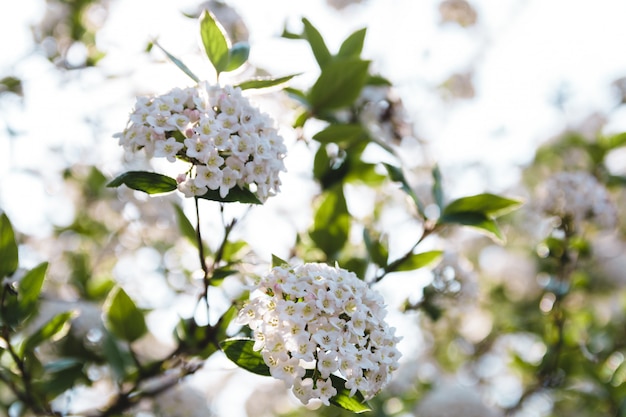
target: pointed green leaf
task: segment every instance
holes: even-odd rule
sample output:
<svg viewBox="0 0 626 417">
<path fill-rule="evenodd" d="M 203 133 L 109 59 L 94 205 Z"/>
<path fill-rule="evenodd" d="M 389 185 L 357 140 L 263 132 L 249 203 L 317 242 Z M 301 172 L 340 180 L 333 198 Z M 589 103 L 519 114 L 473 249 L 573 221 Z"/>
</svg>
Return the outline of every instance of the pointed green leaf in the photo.
<svg viewBox="0 0 626 417">
<path fill-rule="evenodd" d="M 58 340 L 66 334 L 70 327 L 69 321 L 73 316 L 75 312 L 70 311 L 61 313 L 55 316 L 37 330 L 27 338 L 22 346 L 23 352 L 29 352 L 44 342 L 50 340 Z"/>
<path fill-rule="evenodd" d="M 457 213 L 448 213 L 441 217 L 438 221 L 439 224 L 458 224 L 473 227 L 485 233 L 497 241 L 504 242 L 505 238 L 500 230 L 496 221 L 483 213 L 475 212 L 459 212 Z"/>
<path fill-rule="evenodd" d="M 243 189 L 236 186 L 231 188 L 228 193 L 225 197 L 221 197 L 219 190 L 208 190 L 208 192 L 201 196 L 196 197 L 200 198 L 213 201 L 226 202 L 237 202 L 245 204 L 263 204 L 256 195 L 247 189 Z"/>
<path fill-rule="evenodd" d="M 128 342 L 132 342 L 138 339 L 147 332 L 147 328 L 144 316 L 140 310 L 138 309 L 133 301 L 121 287 L 119 287 L 111 292 L 105 304 L 105 322 L 109 330 L 117 337 Z"/>
<path fill-rule="evenodd" d="M 362 394 L 358 391 L 352 396 L 350 396 L 350 390 L 346 389 L 345 384 L 345 380 L 337 376 L 331 374 L 330 376 L 333 387 L 337 390 L 337 394 L 329 399 L 330 403 L 346 410 L 356 413 L 361 413 L 371 411 L 371 409 L 365 401 L 365 399 Z"/>
<path fill-rule="evenodd" d="M 228 38 L 224 29 L 215 18 L 213 14 L 206 9 L 200 17 L 201 21 L 200 30 L 201 28 L 201 37 L 205 50 L 207 56 L 214 67 L 218 75 L 228 68 L 229 60 L 229 51 L 230 47 Z"/>
<path fill-rule="evenodd" d="M 506 198 L 497 195 L 486 193 L 473 196 L 460 198 L 452 202 L 444 208 L 443 216 L 461 213 L 465 213 L 469 212 L 482 213 L 489 217 L 497 217 L 507 213 L 517 208 L 521 203 L 520 201 Z"/>
<path fill-rule="evenodd" d="M 421 253 L 413 254 L 408 257 L 390 263 L 386 269 L 385 267 L 386 272 L 391 272 L 410 271 L 425 267 L 439 261 L 443 255 L 443 251 L 439 250 L 434 250 Z"/>
<path fill-rule="evenodd" d="M 319 77 L 308 93 L 308 100 L 315 112 L 335 109 L 351 105 L 358 97 L 367 79 L 368 75 L 369 61 L 365 61 L 355 58 L 343 58 L 341 59 L 333 60 L 324 66 Z"/>
<path fill-rule="evenodd" d="M 401 182 L 401 189 L 412 199 L 415 204 L 419 214 L 422 218 L 426 218 L 424 211 L 424 206 L 408 183 L 401 169 L 392 165 L 384 163 L 384 165 L 388 171 L 390 179 L 395 182 Z"/>
<path fill-rule="evenodd" d="M 224 71 L 232 71 L 237 69 L 243 65 L 248 59 L 250 50 L 250 45 L 246 42 L 236 42 L 228 52 L 228 64 Z"/>
<path fill-rule="evenodd" d="M 197 83 L 201 81 L 200 80 L 185 64 L 162 47 L 159 43 L 155 42 L 153 44 L 160 48 L 172 62 L 187 75 L 193 80 Z"/>
<path fill-rule="evenodd" d="M 323 144 L 330 143 L 343 143 L 348 144 L 367 137 L 367 133 L 363 126 L 359 124 L 332 124 L 314 135 L 312 138 Z"/>
<path fill-rule="evenodd" d="M 273 254 L 272 255 L 272 260 L 271 264 L 272 268 L 281 266 L 285 265 L 289 265 L 287 264 L 289 263 L 284 260 Z"/>
<path fill-rule="evenodd" d="M 20 312 L 20 317 L 23 318 L 33 313 L 39 301 L 39 297 L 43 284 L 48 265 L 48 262 L 43 262 L 25 274 L 19 282 L 17 291 L 18 293 L 18 304 Z"/>
<path fill-rule="evenodd" d="M 6 214 L 2 213 L 0 216 L 0 281 L 5 277 L 12 275 L 18 269 L 18 247 L 15 239 L 15 235 L 10 221 Z"/>
<path fill-rule="evenodd" d="M 188 239 L 190 243 L 197 247 L 198 243 L 196 232 L 194 227 L 189 220 L 182 209 L 178 204 L 172 203 L 175 212 L 179 229 L 182 235 L 183 236 Z"/>
<path fill-rule="evenodd" d="M 338 186 L 324 193 L 322 197 L 322 201 L 315 214 L 313 228 L 310 230 L 309 235 L 319 248 L 323 250 L 329 258 L 334 258 L 338 251 L 341 250 L 347 241 L 350 231 L 350 217 L 342 187 Z"/>
<path fill-rule="evenodd" d="M 366 82 L 366 85 L 371 86 L 387 86 L 389 87 L 393 85 L 389 80 L 379 75 L 369 75 Z"/>
<path fill-rule="evenodd" d="M 258 89 L 267 88 L 271 87 L 278 86 L 287 82 L 296 76 L 301 74 L 294 74 L 278 78 L 262 78 L 245 81 L 237 85 L 243 90 L 250 89 Z"/>
<path fill-rule="evenodd" d="M 107 187 L 117 187 L 123 184 L 132 189 L 145 192 L 149 194 L 154 194 L 170 192 L 177 189 L 177 183 L 175 179 L 158 173 L 142 171 L 130 171 L 120 175 L 116 178 L 107 184 Z"/>
<path fill-rule="evenodd" d="M 327 47 L 324 41 L 322 36 L 316 28 L 312 25 L 308 19 L 304 18 L 303 17 L 302 21 L 304 25 L 304 34 L 310 45 L 316 60 L 322 69 L 327 63 L 331 61 L 332 56 Z"/>
<path fill-rule="evenodd" d="M 346 57 L 359 57 L 362 51 L 364 43 L 366 32 L 366 28 L 363 28 L 352 33 L 349 37 L 345 39 L 340 48 L 337 56 Z"/>
<path fill-rule="evenodd" d="M 269 367 L 265 363 L 261 354 L 253 349 L 254 344 L 254 340 L 243 338 L 231 338 L 220 343 L 220 347 L 228 358 L 240 367 L 253 373 L 264 376 L 271 376 Z"/>
</svg>

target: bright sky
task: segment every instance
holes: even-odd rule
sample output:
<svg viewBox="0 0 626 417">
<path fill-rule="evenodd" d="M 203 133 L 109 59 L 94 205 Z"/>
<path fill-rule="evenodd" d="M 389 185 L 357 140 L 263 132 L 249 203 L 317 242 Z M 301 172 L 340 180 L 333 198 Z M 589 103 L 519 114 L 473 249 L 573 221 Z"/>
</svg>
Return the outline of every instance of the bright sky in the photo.
<svg viewBox="0 0 626 417">
<path fill-rule="evenodd" d="M 261 2 L 237 0 L 227 2 L 239 11 L 251 32 L 251 61 L 278 76 L 298 72 L 312 73 L 316 68 L 310 53 L 303 43 L 277 39 L 286 21 L 292 30 L 299 31 L 300 17 L 307 17 L 323 34 L 333 51 L 350 32 L 368 26 L 364 56 L 373 60 L 373 67 L 395 83 L 421 138 L 427 140 L 454 194 L 468 195 L 488 190 L 499 191 L 516 182 L 519 165 L 529 161 L 536 145 L 568 126 L 577 125 L 594 111 L 609 112 L 616 103 L 608 84 L 626 74 L 624 53 L 626 2 L 619 0 L 470 0 L 478 14 L 478 24 L 465 30 L 452 24 L 440 26 L 436 0 L 369 0 L 340 12 L 328 8 L 325 1 L 268 0 Z M 44 0 L 23 0 L 17 7 L 5 1 L 0 7 L 0 38 L 3 42 L 0 75 L 16 75 L 25 81 L 25 102 L 10 99 L 0 102 L 0 204 L 20 232 L 43 237 L 50 231 L 50 223 L 63 224 L 72 220 L 72 207 L 56 173 L 69 161 L 99 164 L 111 178 L 121 172 L 121 152 L 111 135 L 123 128 L 135 94 L 160 93 L 191 81 L 173 65 L 156 65 L 142 52 L 150 38 L 158 37 L 163 46 L 183 60 L 200 76 L 212 74 L 207 61 L 199 55 L 198 25 L 178 13 L 197 1 L 113 0 L 108 19 L 98 38 L 99 47 L 108 54 L 102 65 L 103 70 L 63 76 L 40 57 L 31 53 L 33 46 L 29 27 L 42 19 Z M 434 88 L 452 74 L 473 70 L 476 99 L 464 101 L 442 101 Z M 305 222 L 310 209 L 280 194 L 271 205 L 295 207 Z M 607 128 L 613 131 L 626 130 L 626 113 L 614 113 Z M 289 175 L 299 173 L 298 149 L 287 160 Z M 86 119 L 97 119 L 103 131 L 95 139 Z M 556 108 L 554 102 L 560 89 L 567 93 L 563 111 Z M 6 133 L 7 126 L 20 134 L 11 139 Z M 482 166 L 464 170 L 461 178 L 460 169 L 480 162 Z M 285 179 L 286 192 L 295 184 Z M 283 230 L 275 227 L 258 236 Z"/>
</svg>

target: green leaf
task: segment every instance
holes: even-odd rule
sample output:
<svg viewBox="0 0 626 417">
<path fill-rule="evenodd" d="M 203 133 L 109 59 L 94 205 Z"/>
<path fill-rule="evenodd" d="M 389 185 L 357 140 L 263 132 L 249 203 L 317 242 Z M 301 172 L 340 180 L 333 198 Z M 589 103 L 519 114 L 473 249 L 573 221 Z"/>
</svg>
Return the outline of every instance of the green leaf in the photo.
<svg viewBox="0 0 626 417">
<path fill-rule="evenodd" d="M 117 380 L 124 380 L 128 374 L 127 369 L 133 366 L 133 360 L 129 352 L 120 348 L 118 339 L 109 331 L 106 330 L 102 341 L 102 352 L 107 363 L 110 367 Z"/>
<path fill-rule="evenodd" d="M 23 318 L 33 313 L 37 306 L 39 301 L 39 297 L 43 284 L 48 265 L 48 262 L 43 262 L 25 274 L 19 282 L 18 287 L 18 305 L 20 318 Z"/>
<path fill-rule="evenodd" d="M 366 32 L 366 28 L 363 28 L 352 33 L 349 37 L 345 39 L 340 48 L 337 56 L 344 57 L 359 57 L 362 51 L 364 43 Z"/>
<path fill-rule="evenodd" d="M 364 242 L 366 246 L 369 256 L 375 264 L 383 267 L 387 265 L 388 254 L 388 250 L 386 246 L 379 240 L 381 239 L 372 240 L 372 237 L 369 232 L 365 227 L 363 233 Z"/>
<path fill-rule="evenodd" d="M 105 304 L 105 321 L 109 330 L 118 338 L 131 342 L 137 340 L 147 332 L 147 328 L 143 314 L 136 306 L 133 301 L 121 287 L 119 287 L 111 292 Z"/>
<path fill-rule="evenodd" d="M 496 221 L 483 213 L 477 212 L 459 212 L 457 213 L 449 213 L 439 218 L 438 223 L 441 224 L 458 224 L 473 227 L 485 233 L 497 241 L 504 242 L 505 238 L 500 230 Z"/>
<path fill-rule="evenodd" d="M 237 69 L 240 67 L 248 60 L 250 48 L 249 44 L 246 42 L 238 42 L 231 47 L 228 52 L 228 64 L 224 71 L 232 71 Z"/>
<path fill-rule="evenodd" d="M 241 368 L 262 376 L 271 376 L 270 369 L 265 363 L 261 354 L 253 349 L 254 344 L 254 340 L 243 338 L 231 338 L 220 343 L 221 348 L 227 357 Z"/>
<path fill-rule="evenodd" d="M 272 87 L 280 85 L 286 83 L 294 77 L 301 74 L 294 74 L 278 78 L 261 78 L 245 81 L 237 85 L 243 90 L 250 89 L 259 89 Z"/>
<path fill-rule="evenodd" d="M 415 204 L 419 214 L 422 218 L 426 218 L 424 211 L 424 206 L 408 183 L 401 169 L 392 165 L 384 163 L 384 165 L 388 171 L 390 179 L 395 182 L 401 182 L 401 189 L 412 199 Z"/>
<path fill-rule="evenodd" d="M 361 413 L 371 411 L 371 409 L 367 404 L 362 394 L 358 391 L 352 396 L 350 396 L 350 390 L 345 388 L 345 380 L 337 376 L 331 374 L 330 376 L 333 387 L 337 390 L 337 394 L 329 399 L 330 403 L 346 410 L 356 413 Z"/>
<path fill-rule="evenodd" d="M 324 251 L 328 257 L 332 259 L 336 256 L 337 252 L 341 250 L 347 241 L 350 230 L 350 216 L 348 212 L 345 198 L 343 192 L 342 187 L 338 186 L 326 192 L 322 196 L 322 202 L 315 213 L 313 229 L 308 233 L 312 239 L 320 249 Z"/>
<path fill-rule="evenodd" d="M 286 265 L 288 265 L 288 262 L 284 260 L 273 254 L 272 255 L 272 259 L 271 266 L 272 268 L 281 266 Z"/>
<path fill-rule="evenodd" d="M 197 248 L 198 246 L 198 242 L 195 228 L 191 223 L 185 214 L 182 208 L 178 204 L 172 203 L 176 215 L 177 221 L 181 234 L 185 237 Z"/>
<path fill-rule="evenodd" d="M 393 84 L 387 79 L 379 75 L 369 75 L 367 81 L 366 80 L 366 85 L 371 86 L 392 86 Z"/>
<path fill-rule="evenodd" d="M 74 316 L 74 312 L 70 311 L 62 313 L 55 316 L 29 336 L 25 341 L 22 347 L 24 352 L 30 352 L 42 343 L 49 340 L 58 340 L 66 334 L 70 327 L 70 319 Z"/>
<path fill-rule="evenodd" d="M 0 216 L 0 281 L 5 277 L 12 275 L 18 269 L 18 247 L 15 239 L 15 235 L 10 221 L 6 214 L 2 213 Z"/>
<path fill-rule="evenodd" d="M 367 133 L 361 124 L 332 124 L 315 134 L 312 138 L 323 144 L 332 143 L 345 143 L 347 144 L 367 137 Z"/>
<path fill-rule="evenodd" d="M 439 250 L 434 250 L 421 253 L 413 254 L 406 258 L 401 258 L 401 259 L 390 263 L 386 269 L 385 267 L 386 272 L 412 271 L 429 265 L 439 261 L 443 255 L 443 251 Z"/>
<path fill-rule="evenodd" d="M 606 137 L 600 137 L 598 141 L 603 148 L 607 150 L 612 150 L 616 148 L 621 147 L 626 145 L 626 131 L 621 133 L 617 134 Z"/>
<path fill-rule="evenodd" d="M 45 393 L 46 397 L 50 400 L 56 397 L 65 391 L 75 386 L 79 380 L 87 382 L 88 380 L 83 371 L 84 363 L 74 358 L 63 358 L 44 364 L 44 376 L 43 380 L 34 381 L 35 392 Z"/>
<path fill-rule="evenodd" d="M 177 189 L 177 183 L 175 179 L 158 173 L 142 171 L 129 171 L 119 176 L 107 184 L 107 187 L 118 187 L 123 184 L 132 189 L 145 192 L 149 194 L 154 194 L 170 192 Z"/>
<path fill-rule="evenodd" d="M 225 30 L 218 22 L 210 11 L 204 10 L 200 18 L 201 22 L 200 26 L 201 32 L 201 37 L 205 50 L 207 56 L 214 67 L 218 75 L 228 68 L 229 60 L 229 41 Z"/>
<path fill-rule="evenodd" d="M 200 198 L 213 201 L 226 202 L 237 202 L 245 204 L 262 204 L 258 197 L 249 190 L 240 188 L 236 186 L 231 188 L 228 193 L 225 197 L 221 197 L 219 190 L 208 190 L 208 192 L 201 196 L 196 197 Z"/>
<path fill-rule="evenodd" d="M 474 212 L 475 213 L 483 213 L 489 217 L 497 217 L 507 213 L 517 208 L 521 203 L 520 201 L 506 198 L 497 195 L 486 193 L 473 196 L 460 198 L 450 203 L 444 210 L 443 215 L 445 216 L 460 213 Z"/>
<path fill-rule="evenodd" d="M 171 54 L 166 50 L 158 43 L 155 40 L 154 44 L 161 49 L 172 62 L 187 75 L 193 80 L 197 83 L 199 83 L 200 79 L 180 60 Z"/>
<path fill-rule="evenodd" d="M 435 202 L 441 211 L 444 207 L 444 201 L 442 185 L 442 178 L 441 173 L 438 166 L 436 164 L 432 171 L 432 176 L 434 181 L 432 188 L 432 194 Z"/>
<path fill-rule="evenodd" d="M 355 58 L 342 58 L 331 61 L 323 67 L 320 76 L 312 87 L 308 94 L 308 100 L 315 112 L 335 109 L 351 105 L 358 97 L 367 79 L 368 75 L 369 62 Z"/>
<path fill-rule="evenodd" d="M 308 19 L 304 18 L 303 17 L 302 21 L 304 25 L 304 34 L 310 45 L 316 60 L 322 69 L 327 63 L 331 61 L 332 56 L 325 43 L 322 36 L 316 28 L 312 25 Z"/>
</svg>

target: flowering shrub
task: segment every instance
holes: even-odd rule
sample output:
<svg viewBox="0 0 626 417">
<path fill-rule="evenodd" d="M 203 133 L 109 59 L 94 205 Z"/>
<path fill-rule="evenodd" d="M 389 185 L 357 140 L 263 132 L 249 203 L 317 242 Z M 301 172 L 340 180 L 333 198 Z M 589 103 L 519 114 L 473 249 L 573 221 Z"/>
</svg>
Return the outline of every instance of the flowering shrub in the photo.
<svg viewBox="0 0 626 417">
<path fill-rule="evenodd" d="M 148 157 L 163 157 L 172 163 L 179 159 L 191 163 L 191 169 L 177 177 L 178 189 L 187 197 L 202 196 L 211 190 L 219 190 L 220 197 L 224 198 L 233 187 L 250 187 L 261 202 L 280 190 L 279 171 L 285 171 L 283 160 L 286 153 L 286 148 L 270 117 L 251 105 L 238 87 L 211 85 L 207 82 L 201 82 L 197 86 L 183 89 L 176 88 L 164 95 L 138 98 L 126 129 L 117 135 L 120 145 L 130 152 L 135 152 L 143 149 Z"/>
<path fill-rule="evenodd" d="M 257 292 L 239 313 L 238 321 L 249 326 L 254 331 L 255 349 L 260 351 L 273 377 L 281 379 L 305 405 L 313 398 L 319 398 L 328 406 L 329 399 L 337 393 L 329 376 L 339 374 L 346 380 L 345 387 L 350 390 L 350 397 L 359 391 L 367 398 L 373 397 L 390 379 L 392 370 L 397 369 L 400 353 L 394 345 L 401 339 L 394 336 L 395 328 L 389 328 L 384 319 L 386 312 L 381 296 L 372 290 L 353 273 L 343 269 L 317 263 L 308 263 L 297 267 L 285 265 L 276 267 L 257 284 Z"/>
</svg>

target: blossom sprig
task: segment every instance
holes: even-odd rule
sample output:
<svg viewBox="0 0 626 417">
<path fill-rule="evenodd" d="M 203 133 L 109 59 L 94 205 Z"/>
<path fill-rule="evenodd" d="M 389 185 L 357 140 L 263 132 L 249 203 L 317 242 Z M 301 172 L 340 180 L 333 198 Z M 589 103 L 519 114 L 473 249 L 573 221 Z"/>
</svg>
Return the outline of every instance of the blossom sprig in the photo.
<svg viewBox="0 0 626 417">
<path fill-rule="evenodd" d="M 395 330 L 384 321 L 386 310 L 381 296 L 370 288 L 351 271 L 319 263 L 308 263 L 295 267 L 286 264 L 275 267 L 259 281 L 249 300 L 239 313 L 238 322 L 249 326 L 253 331 L 255 343 L 254 349 L 260 352 L 272 376 L 284 382 L 304 405 L 316 397 L 328 406 L 330 399 L 337 394 L 337 387 L 333 385 L 333 378 L 345 378 L 345 387 L 352 396 L 358 391 L 367 399 L 372 397 L 384 387 L 397 367 L 401 352 L 395 347 L 400 338 L 395 336 Z"/>
<path fill-rule="evenodd" d="M 201 82 L 195 86 L 183 89 L 176 88 L 163 95 L 138 98 L 124 131 L 115 135 L 125 150 L 132 153 L 143 149 L 148 158 L 165 158 L 171 162 L 181 160 L 191 163 L 190 169 L 177 177 L 177 187 L 186 197 L 203 196 L 211 190 L 218 191 L 221 198 L 225 198 L 235 186 L 252 191 L 261 202 L 280 191 L 279 173 L 286 170 L 283 162 L 286 152 L 283 138 L 279 135 L 272 119 L 250 103 L 239 87 L 211 85 L 207 82 Z"/>
</svg>

